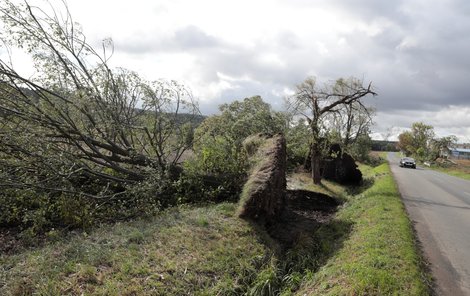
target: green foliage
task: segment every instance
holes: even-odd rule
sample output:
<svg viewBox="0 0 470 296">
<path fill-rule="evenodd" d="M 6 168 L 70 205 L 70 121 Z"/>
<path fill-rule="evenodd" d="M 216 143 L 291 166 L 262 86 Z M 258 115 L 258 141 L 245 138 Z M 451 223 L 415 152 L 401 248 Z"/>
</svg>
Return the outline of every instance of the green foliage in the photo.
<svg viewBox="0 0 470 296">
<path fill-rule="evenodd" d="M 35 76 L 22 77 L 4 55 L 0 61 L 0 189 L 7 189 L 0 194 L 0 224 L 28 228 L 34 233 L 54 226 L 85 227 L 104 221 L 127 219 L 141 215 L 148 215 L 179 202 L 174 197 L 176 190 L 172 170 L 186 151 L 192 148 L 195 127 L 201 119 L 197 104 L 188 89 L 178 82 L 165 80 L 147 81 L 137 73 L 121 68 L 112 68 L 109 63 L 110 51 L 114 51 L 111 39 L 104 40 L 99 50 L 90 45 L 80 25 L 74 21 L 65 2 L 51 4 L 47 9 L 24 2 L 0 1 L 1 38 L 5 45 L 25 52 L 33 62 L 30 68 L 35 68 Z"/>
<path fill-rule="evenodd" d="M 121 194 L 117 194 L 110 199 L 100 199 L 77 194 L 58 192 L 53 193 L 38 189 L 6 189 L 0 195 L 0 226 L 18 227 L 32 234 L 42 233 L 56 227 L 79 228 L 89 228 L 101 222 L 118 221 L 132 218 L 149 216 L 154 214 L 164 207 L 168 207 L 176 204 L 172 182 L 146 181 L 130 187 Z"/>
<path fill-rule="evenodd" d="M 257 96 L 219 106 L 222 114 L 209 117 L 196 129 L 194 137 L 195 141 L 193 148 L 195 156 L 185 162 L 183 174 L 177 185 L 179 198 L 188 201 L 207 201 L 236 200 L 246 178 L 250 166 L 247 156 L 247 151 L 243 147 L 243 142 L 249 135 L 260 133 L 276 133 L 283 132 L 286 127 L 286 119 L 283 113 L 272 111 L 270 105 L 264 102 L 261 97 Z M 248 144 L 247 149 L 252 150 Z"/>
<path fill-rule="evenodd" d="M 303 164 L 305 160 L 308 155 L 310 144 L 310 133 L 309 128 L 305 119 L 301 118 L 290 126 L 286 134 L 286 140 L 287 160 L 288 166 L 293 167 Z"/>
<path fill-rule="evenodd" d="M 287 118 L 283 113 L 272 110 L 269 104 L 264 102 L 260 96 L 246 98 L 242 101 L 235 101 L 229 104 L 224 104 L 219 107 L 221 114 L 208 117 L 197 129 L 195 133 L 195 146 L 196 150 L 210 144 L 213 140 L 209 138 L 219 136 L 225 139 L 227 144 L 233 146 L 236 150 L 240 150 L 243 142 L 248 136 L 259 133 L 266 133 L 271 134 L 280 133 L 284 133 L 287 127 Z"/>
<path fill-rule="evenodd" d="M 374 178 L 374 182 L 358 189 L 355 194 L 347 194 L 345 188 L 327 181 L 320 185 L 314 186 L 309 177 L 299 174 L 292 176 L 292 185 L 302 189 L 320 191 L 328 195 L 341 196 L 345 202 L 333 219 L 323 224 L 316 230 L 306 232 L 293 243 L 291 248 L 281 251 L 265 232 L 236 217 L 236 204 L 228 203 L 194 208 L 190 207 L 172 208 L 148 219 L 102 226 L 87 233 L 76 233 L 54 239 L 53 243 L 47 243 L 34 249 L 22 249 L 10 254 L 0 254 L 0 294 L 79 295 L 83 294 L 112 295 L 292 295 L 429 295 L 426 284 L 427 276 L 420 268 L 420 259 L 417 254 L 411 228 L 387 163 L 374 168 L 360 167 L 368 178 Z M 52 232 L 50 236 L 58 236 Z"/>
<path fill-rule="evenodd" d="M 416 122 L 412 124 L 411 131 L 405 131 L 399 135 L 399 143 L 398 145 L 401 151 L 407 156 L 414 156 L 417 160 L 424 161 L 434 161 L 443 154 L 448 153 L 449 149 L 458 139 L 453 135 L 440 138 L 435 138 L 434 129 L 431 125 L 427 125 L 421 122 Z"/>
<path fill-rule="evenodd" d="M 246 156 L 243 150 L 237 150 L 225 137 L 219 136 L 205 138 L 204 144 L 197 147 L 201 150 L 196 150 L 196 156 L 186 161 L 183 166 L 183 173 L 180 177 L 174 184 L 177 191 L 176 196 L 180 203 L 208 201 L 215 202 L 219 202 L 223 200 L 235 200 L 240 189 L 244 182 L 248 165 Z"/>
<path fill-rule="evenodd" d="M 412 124 L 412 128 L 411 132 L 412 136 L 412 151 L 414 155 L 415 155 L 417 159 L 422 161 L 429 160 L 430 156 L 430 146 L 431 142 L 434 137 L 434 131 L 432 126 L 425 124 L 421 122 L 417 122 Z"/>
<path fill-rule="evenodd" d="M 285 132 L 286 126 L 286 118 L 284 114 L 280 112 L 273 111 L 268 103 L 264 102 L 260 96 L 253 96 L 255 97 L 246 98 L 242 101 L 235 101 L 229 104 L 224 104 L 219 107 L 221 114 L 219 118 L 222 125 L 215 128 L 237 145 L 240 145 L 245 138 L 251 135 L 259 133 L 265 133 L 272 134 Z"/>
<path fill-rule="evenodd" d="M 399 135 L 399 141 L 398 146 L 401 151 L 407 156 L 408 156 L 412 155 L 415 151 L 415 147 L 413 145 L 413 134 L 409 131 L 405 131 Z"/>
<path fill-rule="evenodd" d="M 257 234 L 248 223 L 233 216 L 234 204 L 224 203 L 214 206 L 195 208 L 171 209 L 149 219 L 135 221 L 99 227 L 86 234 L 80 233 L 71 234 L 52 243 L 45 244 L 35 249 L 24 249 L 11 254 L 0 254 L 0 295 L 6 295 L 82 295 L 242 295 L 247 293 L 252 282 L 258 278 L 258 282 L 271 278 L 272 262 L 272 253 L 258 238 Z"/>
<path fill-rule="evenodd" d="M 368 161 L 370 157 L 370 153 L 372 145 L 372 141 L 369 135 L 367 134 L 362 134 L 357 137 L 357 138 L 354 143 L 353 143 L 349 146 L 347 150 L 355 160 L 363 162 L 367 162 Z"/>
<path fill-rule="evenodd" d="M 28 229 L 32 233 L 36 233 L 41 232 L 50 227 L 60 225 L 65 225 L 73 227 L 84 227 L 89 226 L 91 220 L 89 212 L 90 208 L 84 201 L 76 198 L 71 198 L 63 194 L 53 194 L 27 189 L 29 190 L 5 190 L 0 197 L 2 202 L 0 204 L 0 225 L 7 226 L 20 226 Z"/>
</svg>

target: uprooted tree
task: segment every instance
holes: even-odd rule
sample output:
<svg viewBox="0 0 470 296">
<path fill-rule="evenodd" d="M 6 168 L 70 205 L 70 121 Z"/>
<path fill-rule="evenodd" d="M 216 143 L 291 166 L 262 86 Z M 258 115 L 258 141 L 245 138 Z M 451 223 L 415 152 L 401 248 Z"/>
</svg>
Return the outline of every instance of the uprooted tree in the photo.
<svg viewBox="0 0 470 296">
<path fill-rule="evenodd" d="M 361 81 L 355 78 L 343 79 L 339 79 L 332 84 L 323 86 L 319 86 L 315 78 L 309 77 L 303 82 L 296 86 L 295 93 L 291 96 L 287 98 L 288 107 L 293 114 L 302 116 L 306 118 L 310 131 L 310 144 L 311 168 L 312 178 L 315 184 L 321 183 L 321 172 L 320 167 L 324 152 L 328 150 L 325 146 L 325 142 L 329 128 L 330 115 L 335 114 L 340 114 L 348 110 L 357 111 L 367 118 L 370 111 L 363 103 L 361 99 L 370 94 L 375 96 L 376 94 L 371 87 L 371 82 L 366 88 Z M 351 126 L 345 130 L 350 137 Z M 346 122 L 346 124 L 352 124 L 352 122 Z"/>
<path fill-rule="evenodd" d="M 113 52 L 112 40 L 104 40 L 100 52 L 87 42 L 79 24 L 74 22 L 66 6 L 60 11 L 51 9 L 47 11 L 31 5 L 26 1 L 19 5 L 6 0 L 0 4 L 0 13 L 3 29 L 4 51 L 23 49 L 33 60 L 36 74 L 32 76 L 20 73 L 7 58 L 0 60 L 0 187 L 21 188 L 30 188 L 103 198 L 114 196 L 116 192 L 125 190 L 126 186 L 152 178 L 163 178 L 170 167 L 177 163 L 183 152 L 192 146 L 192 136 L 191 115 L 199 114 L 197 105 L 188 89 L 174 81 L 147 82 L 134 72 L 110 67 L 109 60 Z M 88 192 L 76 186 L 92 182 L 100 185 Z"/>
</svg>

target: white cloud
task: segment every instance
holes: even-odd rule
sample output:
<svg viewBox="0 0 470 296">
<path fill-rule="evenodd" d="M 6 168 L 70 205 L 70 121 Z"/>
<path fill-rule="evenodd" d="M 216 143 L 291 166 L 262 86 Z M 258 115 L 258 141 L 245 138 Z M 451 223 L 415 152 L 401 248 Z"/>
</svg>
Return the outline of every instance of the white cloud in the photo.
<svg viewBox="0 0 470 296">
<path fill-rule="evenodd" d="M 470 140 L 470 107 L 463 107 L 450 105 L 441 110 L 431 111 L 420 111 L 414 110 L 408 111 L 378 112 L 376 122 L 377 122 L 374 134 L 375 138 L 380 139 L 390 130 L 390 140 L 397 140 L 399 134 L 405 130 L 409 130 L 414 122 L 423 122 L 434 127 L 435 131 L 437 137 L 442 137 L 450 135 L 456 135 L 462 143 Z"/>
<path fill-rule="evenodd" d="M 104 38 L 112 37 L 116 46 L 112 65 L 125 67 L 143 74 L 148 79 L 168 78 L 178 80 L 189 85 L 201 102 L 203 113 L 215 112 L 217 104 L 254 95 L 261 95 L 273 105 L 281 108 L 283 98 L 295 85 L 310 75 L 315 75 L 323 82 L 341 77 L 356 76 L 367 82 L 372 81 L 380 97 L 371 101 L 379 111 L 377 132 L 382 133 L 390 126 L 406 127 L 418 120 L 434 125 L 439 133 L 456 133 L 470 138 L 468 117 L 470 105 L 469 95 L 470 60 L 467 55 L 470 50 L 470 1 L 450 0 L 430 3 L 424 0 L 394 1 L 354 0 L 349 1 L 331 0 L 310 1 L 306 0 L 258 0 L 219 1 L 157 0 L 112 1 L 108 0 L 68 0 L 71 12 L 75 20 L 81 23 L 88 40 L 97 46 Z M 19 62 L 22 68 L 28 69 L 27 63 Z"/>
</svg>

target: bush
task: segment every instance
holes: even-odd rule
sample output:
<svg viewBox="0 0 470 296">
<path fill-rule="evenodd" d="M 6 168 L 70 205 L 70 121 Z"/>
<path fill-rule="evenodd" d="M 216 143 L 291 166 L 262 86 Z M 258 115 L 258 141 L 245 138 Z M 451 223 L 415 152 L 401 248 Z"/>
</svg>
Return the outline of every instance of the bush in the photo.
<svg viewBox="0 0 470 296">
<path fill-rule="evenodd" d="M 30 189 L 25 190 L 17 189 L 14 190 L 10 189 L 4 191 L 0 205 L 0 226 L 10 226 L 19 227 L 23 229 L 28 229 L 33 233 L 38 233 L 55 226 L 83 227 L 87 227 L 91 225 L 93 219 L 91 215 L 91 211 L 92 205 L 82 198 L 78 197 L 72 197 L 61 193 L 52 194 Z"/>
<path fill-rule="evenodd" d="M 179 203 L 211 202 L 232 201 L 236 201 L 247 176 L 248 164 L 244 151 L 239 152 L 225 143 L 223 139 L 219 138 L 213 144 L 209 144 L 203 147 L 199 153 L 193 158 L 184 163 L 182 176 L 173 183 L 175 192 L 175 196 Z"/>
<path fill-rule="evenodd" d="M 7 227 L 18 227 L 23 230 L 27 230 L 32 234 L 42 233 L 56 227 L 79 228 L 88 228 L 98 223 L 129 219 L 139 216 L 148 216 L 156 213 L 164 206 L 170 206 L 176 204 L 172 195 L 166 195 L 171 192 L 172 184 L 167 182 L 148 182 L 131 185 L 123 195 L 118 193 L 113 197 L 100 199 L 85 196 L 62 193 L 53 193 L 29 189 L 6 189 L 0 197 L 0 226 Z"/>
</svg>

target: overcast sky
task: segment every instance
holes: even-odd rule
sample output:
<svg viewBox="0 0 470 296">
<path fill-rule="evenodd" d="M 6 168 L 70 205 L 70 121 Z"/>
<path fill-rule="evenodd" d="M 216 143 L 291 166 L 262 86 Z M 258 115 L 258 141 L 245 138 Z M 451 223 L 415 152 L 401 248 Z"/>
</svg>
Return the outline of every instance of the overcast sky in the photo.
<svg viewBox="0 0 470 296">
<path fill-rule="evenodd" d="M 72 15 L 82 26 L 91 43 L 98 45 L 102 39 L 111 37 L 116 45 L 112 64 L 135 70 L 151 80 L 160 78 L 175 79 L 188 85 L 199 100 L 203 114 L 214 114 L 219 104 L 259 94 L 276 109 L 283 109 L 283 98 L 299 83 L 311 74 L 326 83 L 341 77 L 355 76 L 372 83 L 379 96 L 368 101 L 378 109 L 374 130 L 376 138 L 389 129 L 395 136 L 414 122 L 421 121 L 433 125 L 439 136 L 455 134 L 464 142 L 470 142 L 470 0 L 409 1 L 341 0 L 236 0 L 213 1 L 207 0 L 135 0 L 131 1 L 91 0 L 68 0 Z"/>
</svg>

